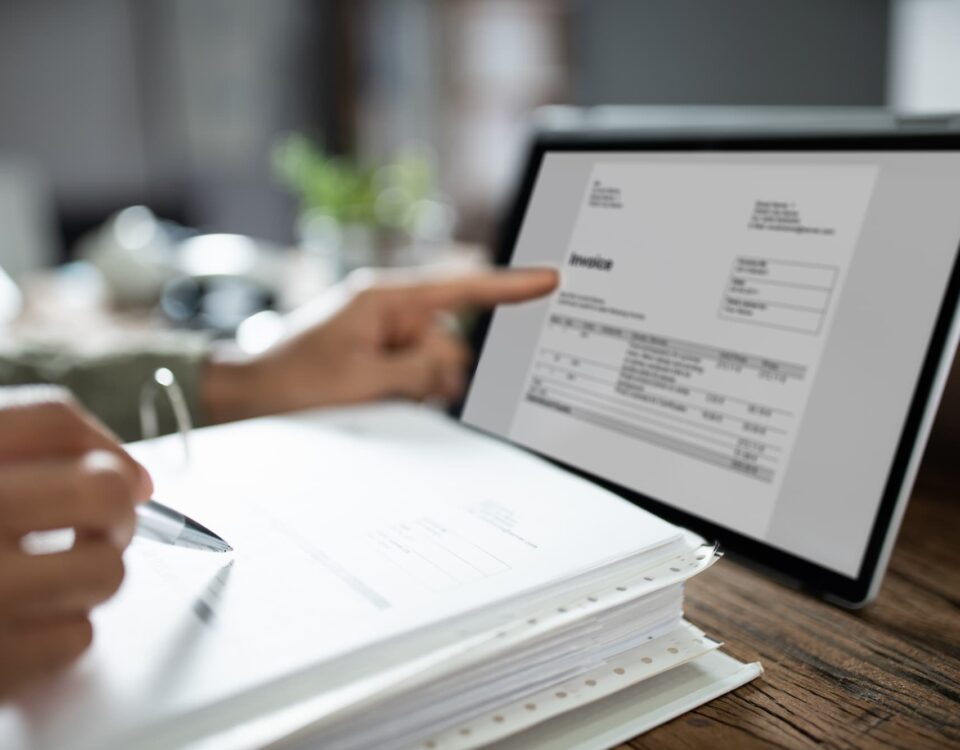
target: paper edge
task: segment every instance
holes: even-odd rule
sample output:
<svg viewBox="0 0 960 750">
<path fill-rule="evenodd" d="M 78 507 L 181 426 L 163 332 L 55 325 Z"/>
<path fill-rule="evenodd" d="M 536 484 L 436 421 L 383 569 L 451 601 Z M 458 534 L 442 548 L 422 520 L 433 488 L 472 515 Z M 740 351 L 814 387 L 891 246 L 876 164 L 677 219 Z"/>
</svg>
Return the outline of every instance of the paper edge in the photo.
<svg viewBox="0 0 960 750">
<path fill-rule="evenodd" d="M 624 700 L 630 693 L 639 693 L 647 685 L 645 681 L 596 702 L 485 746 L 489 750 L 509 750 L 520 747 L 530 750 L 602 750 L 622 744 L 748 683 L 763 673 L 763 666 L 758 662 L 743 663 L 718 650 L 709 652 L 664 674 L 668 675 L 686 667 L 699 666 L 708 672 L 724 672 L 700 688 L 684 693 L 678 698 L 653 707 L 625 721 L 599 715 L 579 725 L 588 730 L 597 724 L 595 734 L 588 739 L 576 741 L 568 737 L 550 737 L 550 732 L 556 733 L 562 720 L 571 721 L 576 716 L 581 719 L 591 713 L 599 714 L 603 709 Z M 691 683 L 704 679 L 702 674 L 688 678 Z"/>
</svg>

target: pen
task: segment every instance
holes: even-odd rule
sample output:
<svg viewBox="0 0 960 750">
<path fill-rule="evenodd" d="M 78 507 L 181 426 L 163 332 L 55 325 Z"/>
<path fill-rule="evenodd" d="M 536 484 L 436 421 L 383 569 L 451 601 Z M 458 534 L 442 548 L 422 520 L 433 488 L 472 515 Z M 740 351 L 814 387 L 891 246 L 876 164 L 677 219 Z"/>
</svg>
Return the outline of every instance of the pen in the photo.
<svg viewBox="0 0 960 750">
<path fill-rule="evenodd" d="M 136 508 L 137 518 L 136 535 L 172 545 L 208 551 L 229 552 L 234 548 L 212 531 L 186 516 L 153 500 L 149 500 Z"/>
</svg>

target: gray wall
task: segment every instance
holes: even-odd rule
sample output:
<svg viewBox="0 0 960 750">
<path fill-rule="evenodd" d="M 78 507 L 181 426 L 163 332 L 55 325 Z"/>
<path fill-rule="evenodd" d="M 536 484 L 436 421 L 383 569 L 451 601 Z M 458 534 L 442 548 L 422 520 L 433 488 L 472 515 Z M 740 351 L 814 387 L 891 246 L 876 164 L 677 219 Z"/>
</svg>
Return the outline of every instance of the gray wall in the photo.
<svg viewBox="0 0 960 750">
<path fill-rule="evenodd" d="M 889 6 L 885 0 L 572 0 L 570 52 L 574 71 L 572 104 L 624 104 L 881 105 L 885 103 Z"/>
<path fill-rule="evenodd" d="M 268 146 L 277 133 L 296 128 L 327 136 L 328 146 L 347 147 L 355 125 L 381 125 L 404 135 L 431 138 L 437 134 L 424 124 L 450 94 L 436 91 L 444 70 L 418 75 L 432 60 L 423 47 L 443 12 L 458 5 L 433 0 L 76 0 L 0 0 L 0 156 L 25 162 L 53 187 L 67 241 L 116 207 L 145 200 L 162 213 L 209 228 L 244 231 L 284 241 L 291 233 L 293 205 L 270 178 Z M 570 104 L 884 104 L 888 9 L 887 0 L 535 0 L 568 15 Z M 375 53 L 354 76 L 347 63 L 352 44 L 350 18 L 374 29 L 365 41 Z M 361 127 L 358 146 L 370 147 L 369 133 Z"/>
<path fill-rule="evenodd" d="M 322 123 L 326 102 L 320 102 L 335 77 L 325 65 L 324 15 L 333 4 L 326 0 L 45 0 L 39 2 L 0 0 L 0 158 L 15 159 L 36 170 L 51 188 L 64 223 L 99 222 L 107 212 L 135 202 L 145 202 L 180 219 L 210 228 L 243 231 L 283 240 L 291 234 L 293 206 L 272 180 L 268 151 L 277 134 Z"/>
<path fill-rule="evenodd" d="M 128 0 L 90 0 L 86 2 L 23 2 L 0 0 L 0 156 L 21 158 L 40 168 L 60 199 L 69 201 L 79 209 L 129 195 L 142 196 L 147 180 L 146 157 L 141 125 L 137 73 L 134 63 L 133 18 Z"/>
</svg>

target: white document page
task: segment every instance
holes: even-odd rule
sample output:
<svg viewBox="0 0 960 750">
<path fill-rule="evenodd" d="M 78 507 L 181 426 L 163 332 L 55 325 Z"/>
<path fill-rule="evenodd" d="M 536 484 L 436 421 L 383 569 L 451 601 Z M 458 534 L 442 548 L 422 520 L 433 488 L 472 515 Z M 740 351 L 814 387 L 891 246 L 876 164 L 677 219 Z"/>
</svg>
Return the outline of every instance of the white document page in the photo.
<svg viewBox="0 0 960 750">
<path fill-rule="evenodd" d="M 197 431 L 192 447 L 193 466 L 183 478 L 171 469 L 179 449 L 175 438 L 133 446 L 134 453 L 156 472 L 158 499 L 174 505 L 222 535 L 236 550 L 231 554 L 204 553 L 137 539 L 127 553 L 128 576 L 117 598 L 96 612 L 96 643 L 77 668 L 0 718 L 0 744 L 12 747 L 92 746 L 116 745 L 126 747 L 162 746 L 219 726 L 215 703 L 245 693 L 239 704 L 255 712 L 306 689 L 313 693 L 347 684 L 420 652 L 397 635 L 433 633 L 416 642 L 420 649 L 446 646 L 510 613 L 499 604 L 643 551 L 683 547 L 680 530 L 540 460 L 416 406 L 389 406 L 269 419 Z M 453 625 L 430 631 L 429 627 L 446 620 Z M 392 638 L 388 649 L 372 648 Z M 468 621 L 453 618 L 473 612 Z"/>
<path fill-rule="evenodd" d="M 723 524 L 735 518 L 740 531 L 763 538 L 770 521 L 842 287 L 879 170 L 869 165 L 821 165 L 642 163 L 599 163 L 594 165 L 565 256 L 562 285 L 550 306 L 508 436 L 515 441 Z"/>
</svg>

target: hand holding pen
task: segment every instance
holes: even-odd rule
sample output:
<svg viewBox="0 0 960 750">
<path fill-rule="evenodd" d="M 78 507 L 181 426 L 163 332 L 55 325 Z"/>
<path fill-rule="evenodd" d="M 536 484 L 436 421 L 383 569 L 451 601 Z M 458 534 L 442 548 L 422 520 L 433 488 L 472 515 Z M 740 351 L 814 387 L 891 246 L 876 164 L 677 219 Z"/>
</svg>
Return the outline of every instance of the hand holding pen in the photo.
<svg viewBox="0 0 960 750">
<path fill-rule="evenodd" d="M 91 609 L 111 596 L 119 588 L 124 574 L 122 555 L 137 526 L 136 506 L 149 498 L 154 490 L 148 472 L 123 450 L 114 437 L 63 390 L 45 385 L 0 389 L 0 694 L 73 660 L 92 642 Z M 76 533 L 71 547 L 47 554 L 32 554 L 29 542 L 33 533 L 70 528 Z"/>
<path fill-rule="evenodd" d="M 48 386 L 0 388 L 0 697 L 20 685 L 72 661 L 89 646 L 93 636 L 89 611 L 116 592 L 124 577 L 123 552 L 135 533 L 180 546 L 225 551 L 230 547 L 204 527 L 150 500 L 154 488 L 148 472 L 121 447 L 113 435 L 62 389 Z M 73 528 L 76 537 L 69 548 L 36 555 L 30 542 L 34 533 Z"/>
</svg>

